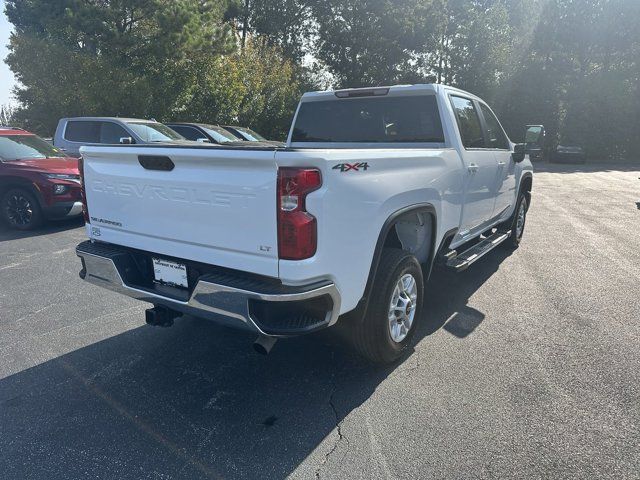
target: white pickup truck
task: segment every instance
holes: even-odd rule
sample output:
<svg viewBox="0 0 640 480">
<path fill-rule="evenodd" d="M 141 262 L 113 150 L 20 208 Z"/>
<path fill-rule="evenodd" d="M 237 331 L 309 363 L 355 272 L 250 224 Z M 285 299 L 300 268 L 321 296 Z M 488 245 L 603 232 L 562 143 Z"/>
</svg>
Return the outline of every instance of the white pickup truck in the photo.
<svg viewBox="0 0 640 480">
<path fill-rule="evenodd" d="M 184 313 L 256 331 L 256 348 L 268 353 L 277 338 L 317 331 L 340 322 L 351 331 L 357 349 L 375 363 L 397 360 L 410 343 L 421 318 L 425 283 L 435 263 L 461 271 L 501 243 L 517 248 L 522 236 L 532 187 L 532 167 L 523 145 L 511 143 L 489 106 L 472 94 L 442 85 L 413 85 L 307 93 L 301 99 L 285 147 L 254 147 L 161 144 L 82 147 L 82 172 L 87 240 L 77 246 L 83 280 L 153 304 L 146 312 L 147 324 L 168 325 Z"/>
</svg>

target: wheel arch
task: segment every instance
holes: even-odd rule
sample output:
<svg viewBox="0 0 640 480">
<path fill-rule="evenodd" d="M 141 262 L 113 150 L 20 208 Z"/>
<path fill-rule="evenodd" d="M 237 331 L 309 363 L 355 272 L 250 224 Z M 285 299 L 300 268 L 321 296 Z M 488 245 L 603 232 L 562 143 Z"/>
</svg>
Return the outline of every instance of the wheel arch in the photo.
<svg viewBox="0 0 640 480">
<path fill-rule="evenodd" d="M 43 208 L 44 204 L 41 192 L 31 180 L 17 176 L 4 176 L 0 178 L 0 198 L 9 190 L 12 188 L 23 188 L 33 195 L 36 199 L 40 207 Z"/>
<path fill-rule="evenodd" d="M 377 240 L 372 261 L 363 296 L 355 310 L 360 321 L 365 317 L 371 295 L 374 280 L 382 257 L 382 253 L 385 247 L 398 247 L 403 248 L 403 240 L 406 244 L 408 238 L 407 234 L 402 232 L 398 233 L 398 228 L 393 228 L 400 223 L 410 223 L 409 218 L 428 218 L 429 226 L 427 227 L 429 236 L 428 243 L 429 247 L 421 263 L 426 274 L 424 280 L 425 284 L 427 282 L 433 265 L 437 249 L 436 241 L 437 223 L 437 211 L 432 203 L 422 203 L 409 206 L 396 211 L 387 218 L 382 227 Z"/>
<path fill-rule="evenodd" d="M 533 179 L 533 176 L 531 172 L 524 172 L 520 180 L 519 191 L 525 194 L 527 200 L 527 204 L 530 205 L 531 201 L 531 195 Z"/>
</svg>

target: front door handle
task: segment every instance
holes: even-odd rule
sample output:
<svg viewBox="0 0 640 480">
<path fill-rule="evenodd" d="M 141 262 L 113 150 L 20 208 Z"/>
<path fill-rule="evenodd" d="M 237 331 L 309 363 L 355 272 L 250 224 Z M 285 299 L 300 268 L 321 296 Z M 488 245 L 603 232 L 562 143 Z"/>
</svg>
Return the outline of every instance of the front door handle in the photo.
<svg viewBox="0 0 640 480">
<path fill-rule="evenodd" d="M 506 164 L 507 163 L 503 161 L 499 161 L 498 164 L 499 167 L 504 167 Z"/>
<path fill-rule="evenodd" d="M 479 169 L 478 165 L 472 163 L 468 166 L 468 170 L 470 173 L 474 173 L 478 171 Z"/>
</svg>

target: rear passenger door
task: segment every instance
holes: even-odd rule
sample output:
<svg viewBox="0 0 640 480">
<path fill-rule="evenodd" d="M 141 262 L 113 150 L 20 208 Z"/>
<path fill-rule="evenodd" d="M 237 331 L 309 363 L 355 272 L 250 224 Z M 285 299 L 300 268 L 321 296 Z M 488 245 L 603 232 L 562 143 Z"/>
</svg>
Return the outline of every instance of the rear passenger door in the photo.
<svg viewBox="0 0 640 480">
<path fill-rule="evenodd" d="M 459 233 L 459 238 L 472 237 L 483 231 L 493 218 L 495 199 L 495 189 L 497 173 L 497 162 L 493 151 L 487 148 L 483 124 L 479 112 L 478 104 L 475 100 L 453 93 L 450 97 L 463 147 L 462 156 L 465 167 L 464 199 L 462 207 L 461 226 Z"/>
<path fill-rule="evenodd" d="M 497 174 L 495 188 L 495 195 L 494 216 L 498 216 L 504 213 L 511 208 L 515 201 L 516 195 L 515 163 L 512 159 L 511 144 L 507 136 L 495 115 L 486 104 L 479 102 L 481 114 L 485 131 L 485 136 L 487 144 L 487 148 L 491 149 L 495 157 L 497 166 Z"/>
</svg>

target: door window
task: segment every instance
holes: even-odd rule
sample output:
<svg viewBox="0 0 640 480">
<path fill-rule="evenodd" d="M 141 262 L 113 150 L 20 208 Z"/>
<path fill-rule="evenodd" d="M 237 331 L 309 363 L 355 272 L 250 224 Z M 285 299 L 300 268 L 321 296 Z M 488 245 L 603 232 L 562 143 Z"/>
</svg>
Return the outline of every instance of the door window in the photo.
<svg viewBox="0 0 640 480">
<path fill-rule="evenodd" d="M 472 100 L 466 98 L 455 96 L 451 96 L 452 105 L 455 113 L 462 141 L 465 148 L 485 148 L 485 143 L 483 131 L 478 113 Z"/>
<path fill-rule="evenodd" d="M 121 138 L 126 137 L 132 137 L 124 128 L 117 124 L 112 122 L 101 122 L 100 139 L 100 143 L 107 144 L 119 144 Z"/>
<path fill-rule="evenodd" d="M 510 149 L 509 141 L 499 122 L 491 110 L 485 104 L 479 104 L 485 121 L 487 134 L 487 148 L 498 149 Z"/>
<path fill-rule="evenodd" d="M 203 134 L 195 128 L 190 126 L 180 125 L 169 125 L 170 128 L 175 131 L 187 139 L 195 141 L 201 138 L 206 138 L 204 134 Z"/>
<path fill-rule="evenodd" d="M 64 136 L 66 140 L 83 143 L 100 143 L 100 122 L 96 121 L 69 121 L 66 127 Z"/>
</svg>

